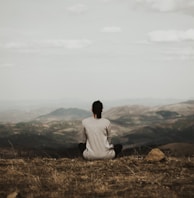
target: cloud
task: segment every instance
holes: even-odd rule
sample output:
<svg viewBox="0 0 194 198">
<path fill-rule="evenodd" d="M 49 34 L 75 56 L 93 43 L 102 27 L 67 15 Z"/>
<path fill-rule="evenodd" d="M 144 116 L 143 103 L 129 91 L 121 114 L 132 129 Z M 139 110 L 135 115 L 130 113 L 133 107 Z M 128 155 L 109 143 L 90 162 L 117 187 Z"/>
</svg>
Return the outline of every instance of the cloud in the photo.
<svg viewBox="0 0 194 198">
<path fill-rule="evenodd" d="M 110 33 L 118 33 L 122 32 L 122 29 L 120 27 L 116 26 L 108 26 L 110 27 L 105 27 L 101 29 L 101 32 Z"/>
<path fill-rule="evenodd" d="M 92 43 L 92 41 L 87 39 L 82 39 L 78 40 L 51 40 L 37 41 L 19 42 L 11 42 L 4 44 L 4 48 L 11 49 L 33 49 L 54 48 L 58 48 L 75 49 L 79 49 L 87 47 L 91 45 Z"/>
<path fill-rule="evenodd" d="M 77 4 L 67 7 L 67 11 L 69 11 L 71 13 L 76 14 L 80 14 L 85 13 L 88 9 L 88 7 L 86 5 L 82 4 Z"/>
<path fill-rule="evenodd" d="M 175 42 L 190 41 L 194 41 L 194 29 L 190 29 L 185 31 L 175 30 L 159 30 L 151 32 L 148 34 L 149 40 L 152 42 Z"/>
<path fill-rule="evenodd" d="M 137 3 L 149 8 L 163 12 L 174 11 L 182 10 L 186 11 L 187 10 L 191 10 L 192 7 L 194 10 L 194 0 L 136 0 Z"/>
</svg>

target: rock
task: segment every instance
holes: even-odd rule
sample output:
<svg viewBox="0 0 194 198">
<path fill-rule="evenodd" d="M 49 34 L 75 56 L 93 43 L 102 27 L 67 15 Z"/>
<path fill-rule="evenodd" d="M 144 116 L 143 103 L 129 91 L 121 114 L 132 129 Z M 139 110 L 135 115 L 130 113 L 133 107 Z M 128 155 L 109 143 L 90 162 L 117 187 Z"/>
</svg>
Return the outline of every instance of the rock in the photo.
<svg viewBox="0 0 194 198">
<path fill-rule="evenodd" d="M 146 161 L 153 162 L 159 162 L 165 159 L 166 157 L 164 153 L 159 149 L 157 148 L 155 148 L 151 150 L 145 158 Z"/>
<path fill-rule="evenodd" d="M 7 198 L 19 198 L 19 192 L 15 192 L 17 191 L 13 192 L 8 195 L 7 194 Z"/>
</svg>

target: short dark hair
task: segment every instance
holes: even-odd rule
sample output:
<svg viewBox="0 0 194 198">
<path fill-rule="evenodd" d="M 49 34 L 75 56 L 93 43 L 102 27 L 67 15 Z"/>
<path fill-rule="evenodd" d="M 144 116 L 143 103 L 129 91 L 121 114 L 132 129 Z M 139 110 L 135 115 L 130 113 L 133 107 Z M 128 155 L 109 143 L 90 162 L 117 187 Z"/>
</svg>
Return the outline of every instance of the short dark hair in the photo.
<svg viewBox="0 0 194 198">
<path fill-rule="evenodd" d="M 102 112 L 103 106 L 102 102 L 98 100 L 98 101 L 93 102 L 92 106 L 92 110 L 93 114 L 97 115 L 97 118 L 100 119 L 101 118 L 101 114 Z"/>
</svg>

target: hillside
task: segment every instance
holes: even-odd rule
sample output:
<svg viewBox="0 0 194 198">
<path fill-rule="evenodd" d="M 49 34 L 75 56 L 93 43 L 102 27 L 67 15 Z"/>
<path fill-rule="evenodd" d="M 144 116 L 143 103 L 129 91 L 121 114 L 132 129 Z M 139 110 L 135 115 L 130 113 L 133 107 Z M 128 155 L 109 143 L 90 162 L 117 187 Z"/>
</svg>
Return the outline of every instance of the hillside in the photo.
<svg viewBox="0 0 194 198">
<path fill-rule="evenodd" d="M 56 159 L 50 158 L 16 159 L 12 159 L 8 160 L 0 159 L 0 197 L 4 197 L 15 198 L 16 196 L 22 198 L 41 198 L 45 197 L 50 198 L 83 198 L 96 197 L 117 198 L 121 197 L 126 198 L 132 198 L 136 197 L 141 198 L 162 198 L 160 197 L 171 198 L 194 197 L 194 158 L 176 158 L 168 157 L 164 162 L 147 162 L 143 156 L 120 157 L 114 160 L 94 161 L 85 161 L 80 158 L 73 159 L 63 158 Z"/>
<path fill-rule="evenodd" d="M 64 120 L 78 120 L 91 116 L 91 113 L 88 111 L 76 108 L 70 108 L 66 109 L 64 108 L 61 108 L 57 109 L 47 114 L 39 116 L 36 120 L 44 122 L 54 121 L 59 120 L 57 121 Z"/>
<path fill-rule="evenodd" d="M 116 136 L 112 139 L 116 142 L 120 142 L 127 147 L 135 147 L 149 145 L 158 145 L 176 142 L 181 142 L 194 143 L 194 116 L 187 116 L 187 117 L 176 119 L 169 119 L 166 121 L 163 120 L 159 122 L 154 122 L 146 123 L 146 125 L 138 126 L 134 127 L 136 126 L 131 127 L 131 123 L 128 124 L 129 128 L 131 128 L 131 130 L 130 131 L 125 133 L 120 136 Z M 127 125 L 126 120 L 119 120 L 119 124 L 120 124 L 124 123 L 127 128 Z"/>
<path fill-rule="evenodd" d="M 138 105 L 124 105 L 126 106 L 121 106 L 112 108 L 103 113 L 104 116 L 108 118 L 113 120 L 116 119 L 117 119 L 123 116 L 133 116 L 143 114 L 145 112 L 146 112 L 152 108 L 150 107 L 149 107 Z"/>
<path fill-rule="evenodd" d="M 148 127 L 155 128 L 155 129 L 164 128 L 171 128 L 171 125 L 174 125 L 173 129 L 177 129 L 174 123 L 178 123 L 181 122 L 184 127 L 184 123 L 186 124 L 187 120 L 191 125 L 193 120 L 194 112 L 194 102 L 190 101 L 187 102 L 160 106 L 151 107 L 147 107 L 138 105 L 114 107 L 105 112 L 104 112 L 103 116 L 109 118 L 113 124 L 113 126 L 120 126 L 125 127 L 125 129 L 127 129 L 122 131 L 128 133 L 134 133 L 140 129 L 144 130 Z M 180 121 L 183 120 L 185 121 Z"/>
<path fill-rule="evenodd" d="M 187 102 L 178 103 L 169 105 L 157 106 L 152 107 L 136 105 L 121 106 L 112 108 L 105 112 L 104 113 L 103 115 L 108 118 L 112 120 L 116 120 L 123 117 L 135 117 L 137 120 L 139 116 L 140 117 L 150 117 L 150 120 L 155 117 L 157 119 L 174 118 L 184 116 L 194 115 L 194 102 L 192 101 L 185 101 Z M 166 117 L 169 116 L 171 117 Z"/>
<path fill-rule="evenodd" d="M 194 115 L 194 100 L 189 100 L 191 101 L 187 101 L 179 103 L 167 105 L 165 105 L 153 108 L 152 111 L 157 111 L 158 109 L 158 111 L 162 110 L 175 111 L 179 114 L 184 116 L 193 115 Z"/>
</svg>

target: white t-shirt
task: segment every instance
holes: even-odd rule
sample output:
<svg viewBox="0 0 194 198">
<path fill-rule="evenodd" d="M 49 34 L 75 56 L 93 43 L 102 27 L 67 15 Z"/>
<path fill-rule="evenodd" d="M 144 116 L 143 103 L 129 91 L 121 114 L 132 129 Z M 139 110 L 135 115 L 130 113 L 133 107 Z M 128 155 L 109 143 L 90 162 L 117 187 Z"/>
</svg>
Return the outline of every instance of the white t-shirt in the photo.
<svg viewBox="0 0 194 198">
<path fill-rule="evenodd" d="M 83 153 L 84 158 L 89 160 L 96 159 L 112 159 L 115 157 L 115 153 L 113 144 L 110 143 L 110 132 L 111 128 L 110 121 L 104 118 L 102 118 L 98 119 L 93 117 L 85 118 L 82 122 L 83 128 L 81 132 L 81 141 L 82 143 L 86 143 L 86 148 L 84 152 Z"/>
</svg>

